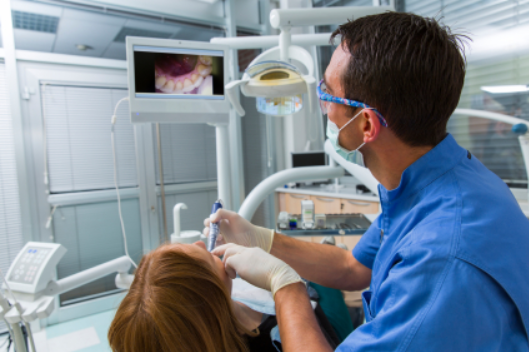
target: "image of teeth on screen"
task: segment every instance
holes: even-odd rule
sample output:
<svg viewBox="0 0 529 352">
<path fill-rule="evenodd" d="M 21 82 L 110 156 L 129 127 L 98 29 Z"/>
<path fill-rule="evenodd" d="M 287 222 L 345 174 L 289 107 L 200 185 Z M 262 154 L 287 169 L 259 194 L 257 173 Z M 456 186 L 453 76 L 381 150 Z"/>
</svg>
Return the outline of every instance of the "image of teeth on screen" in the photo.
<svg viewBox="0 0 529 352">
<path fill-rule="evenodd" d="M 223 56 L 210 55 L 216 53 L 210 51 L 203 53 L 199 50 L 181 50 L 183 53 L 135 52 L 136 94 L 145 97 L 164 96 L 171 97 L 195 95 L 214 98 L 224 95 Z"/>
</svg>

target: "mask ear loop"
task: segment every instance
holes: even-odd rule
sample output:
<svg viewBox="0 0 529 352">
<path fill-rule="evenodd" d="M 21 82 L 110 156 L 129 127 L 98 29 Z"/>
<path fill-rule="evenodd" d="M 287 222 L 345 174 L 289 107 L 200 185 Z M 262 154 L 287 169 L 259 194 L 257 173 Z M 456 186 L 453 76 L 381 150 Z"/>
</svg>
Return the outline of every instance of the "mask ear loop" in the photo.
<svg viewBox="0 0 529 352">
<path fill-rule="evenodd" d="M 349 124 L 357 117 L 362 113 L 365 108 L 364 108 L 359 112 L 345 124 L 339 130 L 340 132 L 343 129 Z"/>
</svg>

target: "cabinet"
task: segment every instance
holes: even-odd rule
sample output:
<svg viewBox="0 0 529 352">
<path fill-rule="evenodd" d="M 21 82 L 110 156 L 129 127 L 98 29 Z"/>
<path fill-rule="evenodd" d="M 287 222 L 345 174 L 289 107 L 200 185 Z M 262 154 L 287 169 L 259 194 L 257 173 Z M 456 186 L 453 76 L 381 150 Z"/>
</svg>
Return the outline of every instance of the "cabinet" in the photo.
<svg viewBox="0 0 529 352">
<path fill-rule="evenodd" d="M 379 203 L 377 202 L 365 201 L 361 200 L 341 199 L 342 204 L 341 211 L 342 214 L 358 213 L 367 214 L 374 214 L 378 213 L 379 209 Z"/>
<path fill-rule="evenodd" d="M 348 199 L 315 195 L 288 193 L 278 192 L 277 195 L 279 211 L 285 211 L 291 214 L 301 214 L 301 200 L 313 200 L 315 207 L 315 214 L 352 214 L 356 213 L 367 214 L 377 214 L 379 211 L 379 202 L 366 200 Z"/>
<path fill-rule="evenodd" d="M 280 209 L 280 211 L 286 211 L 291 214 L 301 214 L 301 201 L 304 200 L 309 200 L 311 196 L 307 195 L 299 194 L 286 193 L 285 196 L 284 205 L 285 203 L 285 209 Z"/>
<path fill-rule="evenodd" d="M 337 198 L 331 198 L 319 196 L 310 196 L 310 199 L 314 202 L 315 208 L 315 214 L 340 214 L 341 210 L 341 199 Z"/>
</svg>

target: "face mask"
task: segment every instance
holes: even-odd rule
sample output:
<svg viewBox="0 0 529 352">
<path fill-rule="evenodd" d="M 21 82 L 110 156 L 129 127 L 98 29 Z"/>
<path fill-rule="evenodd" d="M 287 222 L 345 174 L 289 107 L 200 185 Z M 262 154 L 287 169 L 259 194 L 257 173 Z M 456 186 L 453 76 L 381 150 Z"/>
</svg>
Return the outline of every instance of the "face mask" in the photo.
<svg viewBox="0 0 529 352">
<path fill-rule="evenodd" d="M 327 127 L 326 134 L 328 138 L 331 142 L 336 152 L 346 160 L 353 163 L 365 168 L 363 156 L 359 149 L 366 144 L 365 142 L 360 145 L 357 149 L 350 151 L 344 148 L 339 145 L 339 134 L 341 130 L 342 130 L 358 116 L 360 115 L 363 110 L 362 110 L 357 114 L 350 120 L 340 129 L 339 129 L 337 125 L 328 118 L 327 121 Z"/>
</svg>

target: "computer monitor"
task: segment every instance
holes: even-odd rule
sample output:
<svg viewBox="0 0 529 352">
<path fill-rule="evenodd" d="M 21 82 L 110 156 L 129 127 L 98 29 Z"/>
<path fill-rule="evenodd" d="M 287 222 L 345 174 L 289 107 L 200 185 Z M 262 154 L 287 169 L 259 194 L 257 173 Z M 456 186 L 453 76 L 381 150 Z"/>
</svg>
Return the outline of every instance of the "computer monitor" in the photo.
<svg viewBox="0 0 529 352">
<path fill-rule="evenodd" d="M 212 123 L 229 122 L 229 104 L 225 96 L 224 87 L 228 81 L 228 51 L 226 46 L 202 42 L 134 37 L 127 37 L 126 43 L 128 70 L 129 93 L 131 113 L 131 122 Z"/>
<path fill-rule="evenodd" d="M 323 166 L 327 165 L 327 154 L 323 151 L 311 151 L 307 152 L 292 152 L 292 167 L 297 167 L 318 166 Z"/>
</svg>

